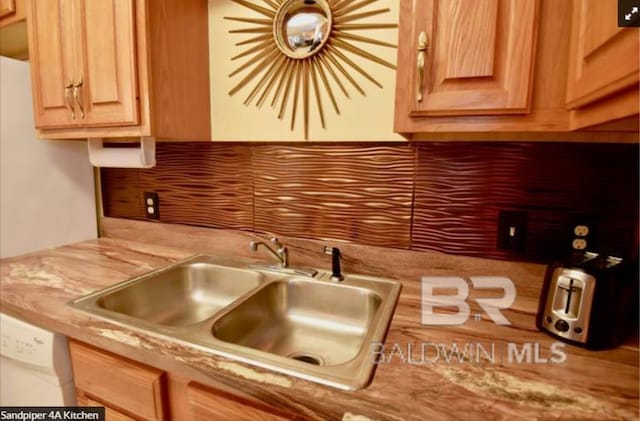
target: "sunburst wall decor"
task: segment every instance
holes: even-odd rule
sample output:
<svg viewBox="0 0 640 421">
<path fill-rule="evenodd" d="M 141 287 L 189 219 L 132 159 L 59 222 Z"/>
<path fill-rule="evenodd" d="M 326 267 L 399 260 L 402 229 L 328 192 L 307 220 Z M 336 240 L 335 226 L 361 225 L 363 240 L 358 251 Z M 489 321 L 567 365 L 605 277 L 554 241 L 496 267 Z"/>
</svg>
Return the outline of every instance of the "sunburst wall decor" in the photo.
<svg viewBox="0 0 640 421">
<path fill-rule="evenodd" d="M 250 36 L 234 45 L 246 48 L 232 57 L 232 61 L 245 60 L 228 75 L 232 77 L 245 74 L 230 91 L 231 97 L 247 87 L 251 89 L 243 103 L 248 106 L 254 101 L 258 108 L 270 99 L 271 106 L 278 109 L 278 118 L 283 119 L 291 103 L 291 130 L 294 130 L 297 112 L 302 109 L 304 138 L 308 140 L 310 100 L 315 101 L 321 126 L 325 129 L 325 115 L 322 102 L 321 87 L 325 91 L 335 111 L 339 116 L 340 110 L 334 90 L 340 90 L 345 97 L 349 98 L 347 86 L 351 86 L 364 96 L 366 91 L 351 73 L 355 71 L 381 89 L 381 84 L 349 56 L 361 58 L 395 70 L 395 65 L 357 46 L 353 42 L 395 48 L 394 44 L 359 34 L 360 31 L 398 28 L 396 23 L 356 23 L 356 21 L 387 13 L 391 10 L 386 8 L 370 10 L 366 9 L 379 0 L 264 0 L 260 3 L 250 0 L 231 0 L 263 16 L 259 18 L 239 17 L 225 17 L 225 19 L 247 24 L 244 28 L 230 30 L 229 33 Z"/>
</svg>

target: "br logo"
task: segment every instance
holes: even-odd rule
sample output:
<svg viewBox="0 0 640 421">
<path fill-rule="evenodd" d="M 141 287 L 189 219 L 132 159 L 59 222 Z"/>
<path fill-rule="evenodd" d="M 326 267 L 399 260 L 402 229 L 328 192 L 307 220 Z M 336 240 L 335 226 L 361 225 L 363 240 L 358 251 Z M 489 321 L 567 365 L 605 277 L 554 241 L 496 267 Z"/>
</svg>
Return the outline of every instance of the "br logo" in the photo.
<svg viewBox="0 0 640 421">
<path fill-rule="evenodd" d="M 422 325 L 460 325 L 466 322 L 470 315 L 470 308 L 467 302 L 469 291 L 469 285 L 465 279 L 457 277 L 422 277 Z M 475 300 L 485 313 L 498 325 L 508 325 L 512 324 L 502 315 L 500 310 L 509 308 L 515 300 L 516 290 L 512 281 L 505 277 L 497 277 L 479 276 L 470 278 L 473 289 L 502 289 L 503 293 L 502 297 L 496 298 L 476 298 Z M 434 294 L 434 289 L 454 289 L 458 292 L 454 295 Z M 436 308 L 447 308 L 447 313 L 433 313 Z M 477 313 L 475 318 L 481 318 L 481 314 Z"/>
</svg>

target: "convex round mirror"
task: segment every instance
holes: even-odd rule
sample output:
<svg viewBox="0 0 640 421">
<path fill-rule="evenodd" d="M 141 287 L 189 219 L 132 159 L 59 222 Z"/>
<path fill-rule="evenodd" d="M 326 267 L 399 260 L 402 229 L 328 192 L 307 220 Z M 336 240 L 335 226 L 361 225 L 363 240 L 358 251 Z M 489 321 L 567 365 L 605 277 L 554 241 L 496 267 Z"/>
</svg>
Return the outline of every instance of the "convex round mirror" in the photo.
<svg viewBox="0 0 640 421">
<path fill-rule="evenodd" d="M 320 51 L 329 39 L 332 25 L 332 16 L 330 7 L 327 0 L 285 0 L 277 11 L 274 21 L 274 34 L 277 46 L 287 56 L 296 59 L 304 59 L 310 57 Z"/>
</svg>

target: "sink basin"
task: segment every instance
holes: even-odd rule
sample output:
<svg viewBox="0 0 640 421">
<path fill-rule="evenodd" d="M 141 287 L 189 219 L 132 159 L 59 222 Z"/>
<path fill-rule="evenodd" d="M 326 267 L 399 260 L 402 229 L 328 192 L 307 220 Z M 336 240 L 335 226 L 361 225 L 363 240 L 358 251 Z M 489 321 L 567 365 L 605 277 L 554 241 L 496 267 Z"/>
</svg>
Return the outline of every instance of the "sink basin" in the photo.
<svg viewBox="0 0 640 421">
<path fill-rule="evenodd" d="M 95 303 L 101 308 L 158 324 L 173 326 L 191 325 L 208 318 L 241 296 L 259 285 L 263 276 L 256 272 L 220 266 L 202 262 L 194 262 L 178 266 L 154 276 L 144 278 L 99 298 Z"/>
<path fill-rule="evenodd" d="M 339 287 L 333 284 L 321 283 L 299 279 L 275 282 L 264 287 L 223 316 L 213 325 L 212 334 L 220 340 L 317 365 L 335 365 L 345 363 L 354 358 L 362 348 L 367 334 L 372 325 L 382 300 L 377 294 L 364 288 L 346 287 Z"/>
<path fill-rule="evenodd" d="M 383 342 L 392 317 L 401 287 L 400 282 L 367 276 L 347 275 L 342 283 L 331 282 L 331 272 L 320 271 L 313 277 L 296 276 L 281 272 L 276 268 L 248 269 L 252 262 L 199 255 L 93 293 L 68 303 L 73 307 L 127 327 L 155 333 L 190 344 L 213 354 L 345 390 L 358 390 L 370 382 L 376 367 L 370 345 Z"/>
</svg>

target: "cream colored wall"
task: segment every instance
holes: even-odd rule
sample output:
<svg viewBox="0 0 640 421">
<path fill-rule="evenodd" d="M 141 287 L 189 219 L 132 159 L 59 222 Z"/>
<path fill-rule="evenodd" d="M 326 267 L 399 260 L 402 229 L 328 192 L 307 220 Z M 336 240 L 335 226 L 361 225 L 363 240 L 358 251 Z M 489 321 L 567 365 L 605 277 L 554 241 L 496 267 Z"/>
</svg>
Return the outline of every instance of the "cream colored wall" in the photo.
<svg viewBox="0 0 640 421">
<path fill-rule="evenodd" d="M 227 77 L 243 60 L 230 61 L 231 57 L 241 52 L 246 46 L 236 47 L 235 43 L 257 34 L 228 34 L 229 30 L 244 28 L 247 24 L 226 20 L 225 16 L 263 18 L 265 17 L 229 0 L 209 0 L 210 61 L 212 114 L 212 136 L 214 141 L 261 141 L 304 140 L 301 102 L 299 101 L 295 130 L 290 132 L 290 124 L 292 104 L 288 105 L 284 120 L 277 119 L 278 110 L 270 106 L 270 99 L 263 104 L 262 108 L 257 108 L 254 101 L 247 107 L 243 103 L 254 85 L 250 84 L 232 97 L 227 94 L 249 71 L 245 71 L 231 78 Z M 337 115 L 326 92 L 321 95 L 327 129 L 322 129 L 314 97 L 310 98 L 309 140 L 352 141 L 362 141 L 405 140 L 393 132 L 394 99 L 395 91 L 395 71 L 350 53 L 345 53 L 384 86 L 382 90 L 352 69 L 350 73 L 365 91 L 366 97 L 362 95 L 342 77 L 345 86 L 350 95 L 350 99 L 346 98 L 334 81 L 329 80 L 342 114 Z M 391 12 L 357 22 L 398 23 L 399 2 L 395 0 L 380 0 L 363 10 L 371 10 L 389 7 Z M 396 49 L 360 43 L 356 45 L 392 63 L 396 63 Z M 367 31 L 357 31 L 358 34 L 397 44 L 397 29 L 379 29 Z M 262 2 L 250 0 L 263 6 Z M 253 82 L 259 81 L 260 75 Z M 274 88 L 269 98 L 273 96 Z"/>
</svg>

